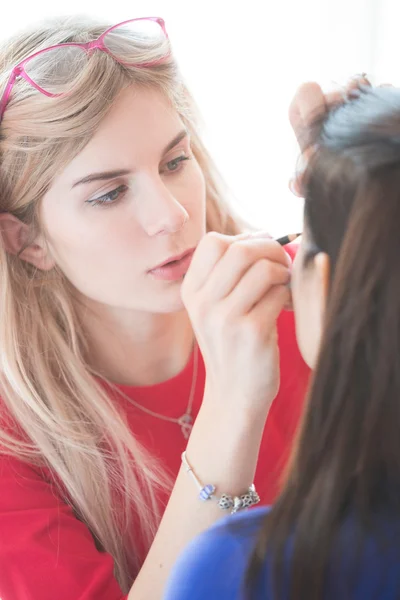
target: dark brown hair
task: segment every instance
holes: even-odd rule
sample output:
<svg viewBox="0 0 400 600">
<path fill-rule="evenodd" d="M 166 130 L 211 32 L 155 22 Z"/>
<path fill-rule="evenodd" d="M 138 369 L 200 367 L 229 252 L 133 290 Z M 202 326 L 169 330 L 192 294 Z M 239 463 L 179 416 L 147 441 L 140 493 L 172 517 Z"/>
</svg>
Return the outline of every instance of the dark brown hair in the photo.
<svg viewBox="0 0 400 600">
<path fill-rule="evenodd" d="M 248 581 L 253 584 L 267 557 L 271 559 L 274 599 L 321 600 L 327 591 L 325 586 L 334 585 L 332 574 L 337 560 L 345 561 L 348 580 L 341 583 L 340 599 L 351 597 L 351 576 L 356 573 L 357 563 L 371 535 L 384 541 L 382 518 L 394 524 L 400 523 L 400 90 L 392 88 L 362 88 L 358 97 L 336 108 L 316 125 L 313 140 L 317 148 L 306 176 L 305 222 L 315 248 L 328 254 L 333 265 L 324 336 L 298 440 L 285 485 L 275 505 L 265 521 L 248 573 Z M 351 543 L 344 533 L 348 519 L 351 524 L 357 543 Z M 400 547 L 400 529 L 397 524 L 397 543 Z"/>
</svg>

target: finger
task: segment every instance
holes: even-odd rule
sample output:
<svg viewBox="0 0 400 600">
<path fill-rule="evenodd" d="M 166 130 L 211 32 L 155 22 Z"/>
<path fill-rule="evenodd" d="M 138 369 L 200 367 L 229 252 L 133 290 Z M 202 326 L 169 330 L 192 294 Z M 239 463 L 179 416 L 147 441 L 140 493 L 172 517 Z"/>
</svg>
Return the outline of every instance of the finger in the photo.
<svg viewBox="0 0 400 600">
<path fill-rule="evenodd" d="M 183 293 L 189 289 L 193 291 L 200 288 L 227 249 L 229 243 L 226 236 L 212 232 L 208 234 L 201 240 L 196 249 L 189 268 L 185 276 L 182 288 Z"/>
<path fill-rule="evenodd" d="M 290 293 L 287 287 L 283 285 L 279 285 L 272 288 L 267 292 L 257 304 L 256 303 L 248 314 L 248 317 L 254 325 L 256 327 L 262 328 L 265 333 L 265 337 L 268 337 L 274 329 L 276 324 L 277 319 L 284 308 L 285 304 L 290 301 Z"/>
<path fill-rule="evenodd" d="M 292 192 L 292 193 L 298 197 L 304 197 L 304 186 L 305 174 L 307 170 L 308 164 L 311 157 L 314 153 L 316 149 L 316 146 L 311 146 L 303 151 L 297 163 L 296 167 L 296 171 L 293 177 L 289 181 L 289 188 Z"/>
<path fill-rule="evenodd" d="M 360 73 L 362 74 L 357 74 L 350 78 L 346 88 L 351 88 L 358 87 L 362 85 L 371 87 L 372 85 L 366 73 Z"/>
<path fill-rule="evenodd" d="M 329 110 L 343 103 L 346 99 L 354 97 L 361 84 L 362 85 L 372 86 L 365 73 L 355 76 L 351 78 L 345 88 L 341 87 L 337 87 L 329 92 L 324 94 L 321 87 L 316 82 L 309 82 L 301 85 L 297 91 L 289 109 L 289 119 L 296 135 L 299 144 L 302 151 L 302 166 L 297 166 L 295 176 L 289 180 L 289 188 L 296 197 L 304 197 L 303 187 L 303 178 L 310 154 L 314 149 L 310 147 L 309 128 L 313 121 L 321 116 Z"/>
<path fill-rule="evenodd" d="M 265 259 L 261 259 L 251 266 L 241 279 L 238 284 L 224 301 L 225 308 L 232 317 L 238 317 L 247 313 L 274 287 L 288 284 L 290 280 L 290 271 L 282 265 Z"/>
<path fill-rule="evenodd" d="M 330 110 L 331 109 L 338 105 L 342 104 L 344 100 L 344 89 L 343 87 L 339 87 L 325 94 L 325 104 L 326 110 Z"/>
<path fill-rule="evenodd" d="M 360 74 L 362 75 L 357 75 L 351 78 L 347 84 L 343 92 L 343 101 L 359 98 L 360 94 L 360 88 L 365 86 L 372 87 L 370 82 L 365 74 Z"/>
<path fill-rule="evenodd" d="M 318 117 L 325 112 L 326 108 L 325 96 L 320 86 L 315 82 L 308 82 L 301 85 L 298 89 L 289 107 L 289 119 L 301 149 L 303 150 L 308 147 L 307 130 L 311 123 Z"/>
<path fill-rule="evenodd" d="M 210 276 L 204 289 L 208 296 L 214 300 L 219 300 L 228 296 L 238 284 L 247 271 L 258 261 L 262 259 L 267 260 L 277 265 L 284 272 L 288 273 L 291 261 L 284 249 L 275 240 L 242 240 L 231 245 L 214 269 Z"/>
<path fill-rule="evenodd" d="M 271 239 L 270 234 L 261 231 L 259 232 L 247 232 L 234 236 L 229 236 L 213 232 L 207 234 L 200 242 L 195 252 L 190 266 L 185 278 L 183 288 L 195 291 L 201 288 L 207 281 L 210 275 L 229 247 L 236 242 L 253 239 Z"/>
</svg>

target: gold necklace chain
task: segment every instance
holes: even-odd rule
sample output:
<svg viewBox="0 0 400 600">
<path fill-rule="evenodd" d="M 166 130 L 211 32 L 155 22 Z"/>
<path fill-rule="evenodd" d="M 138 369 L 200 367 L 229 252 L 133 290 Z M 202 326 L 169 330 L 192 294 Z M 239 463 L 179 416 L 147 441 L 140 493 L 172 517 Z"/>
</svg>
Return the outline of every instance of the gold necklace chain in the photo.
<svg viewBox="0 0 400 600">
<path fill-rule="evenodd" d="M 195 343 L 193 363 L 193 370 L 191 386 L 188 402 L 185 413 L 180 418 L 169 417 L 156 412 L 149 409 L 136 402 L 129 397 L 129 402 L 134 406 L 143 412 L 155 418 L 178 424 L 181 428 L 182 433 L 185 439 L 189 438 L 193 423 L 192 409 L 196 388 L 198 372 L 198 347 Z"/>
</svg>

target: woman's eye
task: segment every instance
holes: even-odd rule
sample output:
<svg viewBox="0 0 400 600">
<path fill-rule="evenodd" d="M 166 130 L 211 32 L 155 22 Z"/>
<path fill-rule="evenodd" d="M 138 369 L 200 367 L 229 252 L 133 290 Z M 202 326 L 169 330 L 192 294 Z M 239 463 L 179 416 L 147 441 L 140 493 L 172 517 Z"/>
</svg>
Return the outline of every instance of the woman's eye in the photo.
<svg viewBox="0 0 400 600">
<path fill-rule="evenodd" d="M 128 186 L 124 185 L 120 185 L 120 186 L 109 192 L 98 197 L 90 199 L 85 202 L 93 206 L 100 205 L 106 205 L 112 204 L 119 200 L 123 194 L 128 190 Z"/>
<path fill-rule="evenodd" d="M 163 170 L 163 172 L 171 173 L 176 172 L 180 170 L 182 166 L 182 163 L 191 159 L 191 156 L 183 155 L 182 155 L 166 163 L 165 167 Z"/>
</svg>

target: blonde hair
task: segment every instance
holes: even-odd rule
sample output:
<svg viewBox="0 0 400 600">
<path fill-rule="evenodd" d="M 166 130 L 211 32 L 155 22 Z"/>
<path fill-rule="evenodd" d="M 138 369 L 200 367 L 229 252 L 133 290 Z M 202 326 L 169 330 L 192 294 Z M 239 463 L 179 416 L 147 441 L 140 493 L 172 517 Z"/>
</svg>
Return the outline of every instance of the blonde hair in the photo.
<svg viewBox="0 0 400 600">
<path fill-rule="evenodd" d="M 120 411 L 85 359 L 87 349 L 83 327 L 73 304 L 70 284 L 56 269 L 48 273 L 37 271 L 19 257 L 10 254 L 0 245 L 0 384 L 6 411 L 14 425 L 0 430 L 1 451 L 32 463 L 48 466 L 78 518 L 88 526 L 98 547 L 113 556 L 116 576 L 124 592 L 128 591 L 139 568 L 132 518 L 149 546 L 159 523 L 157 488 L 168 486 L 168 479 L 161 468 L 135 439 Z M 32 226 L 32 236 L 40 229 L 39 209 L 40 201 L 53 179 L 86 145 L 119 93 L 128 85 L 153 86 L 165 93 L 173 103 L 190 132 L 193 150 L 206 178 L 207 229 L 231 234 L 238 233 L 241 227 L 222 199 L 217 174 L 197 132 L 196 110 L 172 57 L 157 66 L 139 69 L 123 67 L 105 53 L 97 51 L 91 55 L 74 85 L 72 93 L 58 99 L 48 99 L 21 79 L 16 83 L 1 126 L 0 149 L 0 211 L 11 213 Z M 0 93 L 4 88 L 10 71 L 17 62 L 34 52 L 50 45 L 68 42 L 87 42 L 97 37 L 108 27 L 80 18 L 49 22 L 9 41 L 0 51 Z M 133 57 L 142 50 L 135 46 L 135 40 L 126 38 L 126 49 Z M 124 511 L 113 509 L 116 490 L 121 493 Z"/>
</svg>

